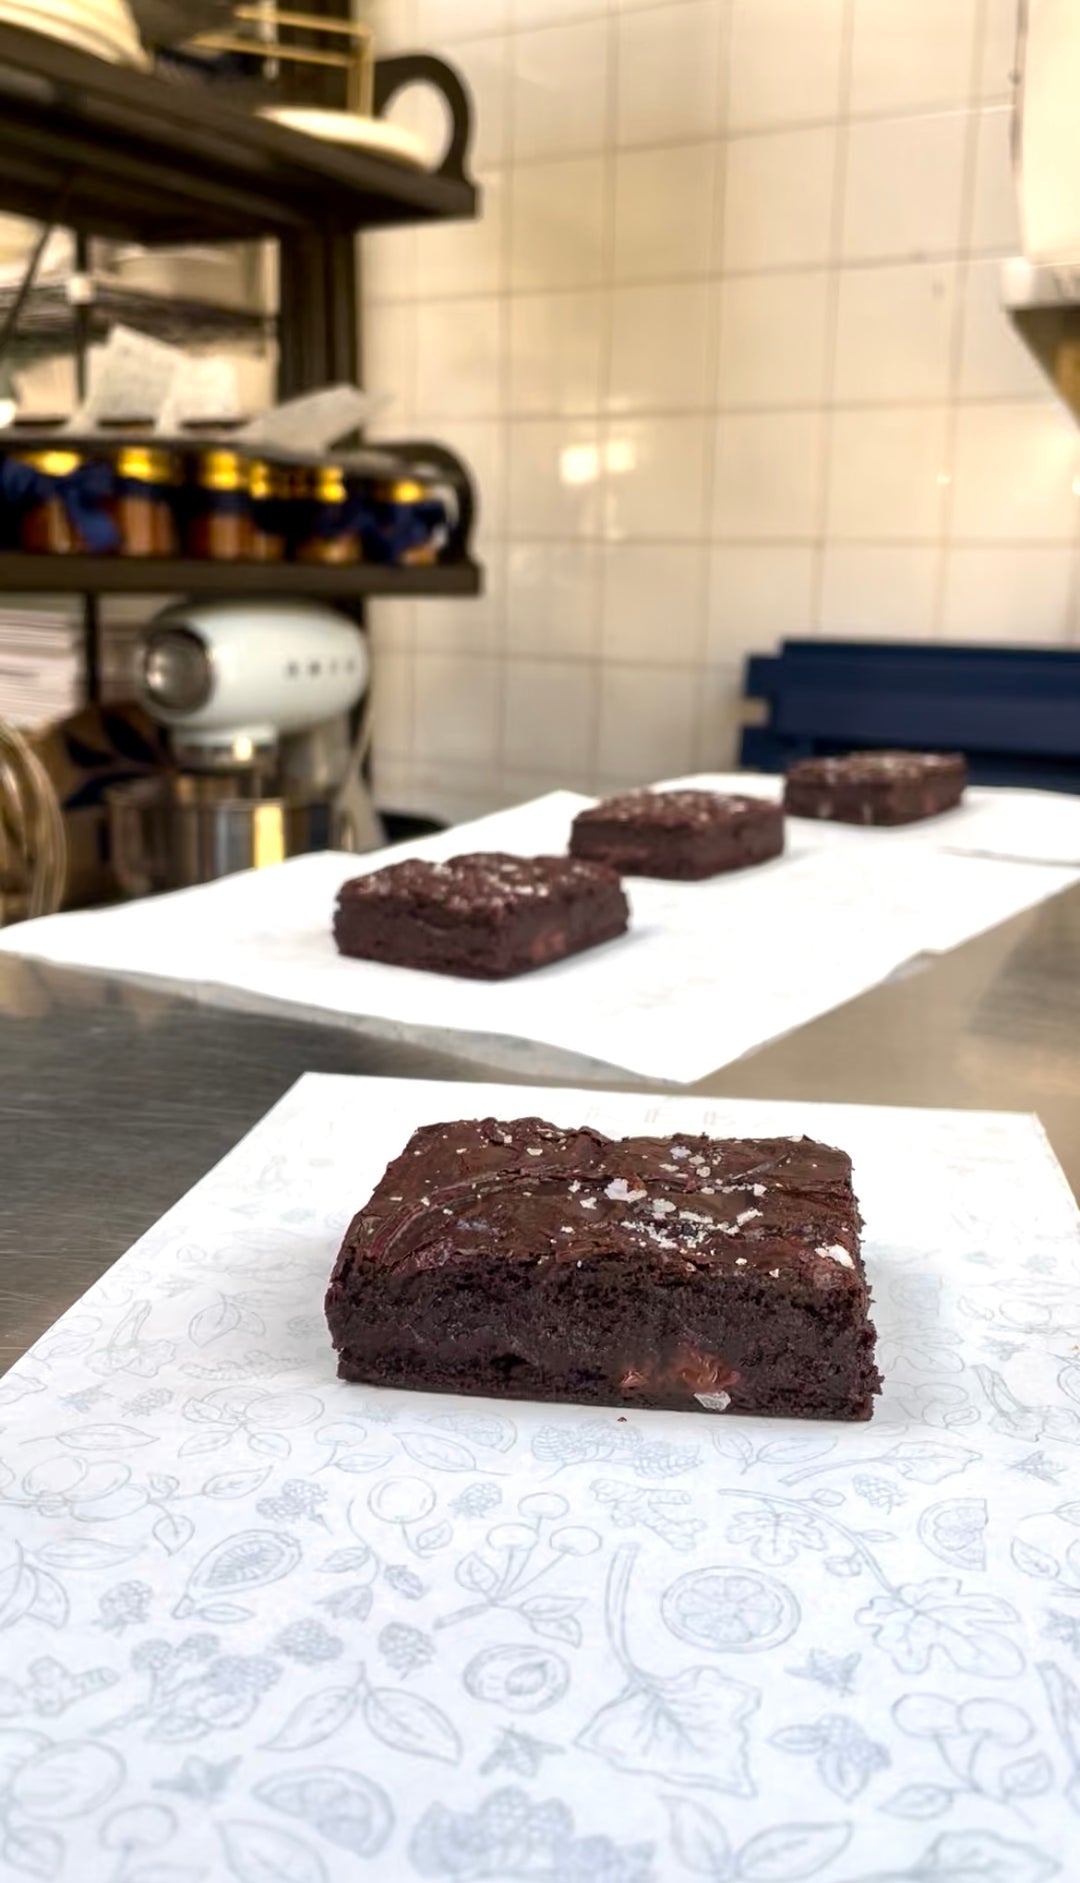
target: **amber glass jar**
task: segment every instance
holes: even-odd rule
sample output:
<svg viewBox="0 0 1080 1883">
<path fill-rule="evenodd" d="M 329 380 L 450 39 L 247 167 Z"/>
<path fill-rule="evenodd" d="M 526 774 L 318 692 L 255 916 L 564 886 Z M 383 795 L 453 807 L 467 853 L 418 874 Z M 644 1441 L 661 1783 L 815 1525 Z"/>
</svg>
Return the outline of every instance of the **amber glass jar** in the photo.
<svg viewBox="0 0 1080 1883">
<path fill-rule="evenodd" d="M 64 500 L 60 481 L 70 477 L 82 467 L 83 460 L 79 454 L 67 451 L 51 450 L 15 454 L 15 463 L 36 474 L 33 494 L 29 496 L 21 513 L 19 539 L 21 549 L 26 552 L 59 555 L 77 554 L 84 550 L 85 544 Z"/>
<path fill-rule="evenodd" d="M 135 558 L 174 556 L 178 553 L 179 541 L 176 514 L 179 467 L 177 459 L 167 451 L 141 445 L 119 449 L 115 461 L 115 478 L 111 509 L 119 535 L 118 554 Z"/>
<path fill-rule="evenodd" d="M 347 564 L 361 561 L 361 542 L 353 505 L 350 500 L 343 469 L 335 465 L 324 465 L 308 475 L 306 496 L 303 507 L 304 520 L 301 538 L 295 548 L 295 560 L 308 563 Z"/>
<path fill-rule="evenodd" d="M 253 552 L 254 529 L 248 461 L 236 452 L 216 448 L 202 451 L 196 456 L 186 509 L 185 544 L 187 554 L 197 560 L 232 561 L 251 559 Z"/>
<path fill-rule="evenodd" d="M 262 562 L 278 562 L 284 559 L 287 551 L 288 515 L 291 505 L 293 481 L 287 470 L 254 460 L 249 466 L 249 485 L 252 513 L 252 555 L 254 560 Z"/>
<path fill-rule="evenodd" d="M 419 482 L 413 479 L 400 479 L 376 486 L 373 505 L 381 559 L 397 566 L 433 565 L 438 559 L 440 545 L 446 534 L 446 512 L 444 504 Z"/>
</svg>

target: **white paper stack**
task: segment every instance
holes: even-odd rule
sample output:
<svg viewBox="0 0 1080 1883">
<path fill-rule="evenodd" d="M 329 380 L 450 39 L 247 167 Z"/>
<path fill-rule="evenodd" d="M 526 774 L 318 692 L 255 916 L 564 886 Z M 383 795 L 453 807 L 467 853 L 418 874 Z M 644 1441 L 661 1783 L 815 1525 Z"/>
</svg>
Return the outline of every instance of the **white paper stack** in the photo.
<svg viewBox="0 0 1080 1883">
<path fill-rule="evenodd" d="M 20 728 L 36 728 L 73 712 L 81 702 L 83 669 L 82 634 L 76 604 L 64 598 L 25 600 L 16 597 L 0 600 L 0 716 Z"/>
<path fill-rule="evenodd" d="M 1080 1805 L 1080 1320 L 1076 1210 L 1035 1119 L 1004 1115 L 618 1096 L 406 1081 L 307 1078 L 0 1382 L 0 1770 L 0 1876 L 103 1883 L 693 1883 L 1074 1883 Z M 886 1390 L 866 1426 L 607 1410 L 379 1391 L 336 1381 L 321 1296 L 345 1225 L 416 1125 L 467 1113 L 510 1117 L 528 1111 L 613 1132 L 803 1133 L 851 1150 Z"/>
</svg>

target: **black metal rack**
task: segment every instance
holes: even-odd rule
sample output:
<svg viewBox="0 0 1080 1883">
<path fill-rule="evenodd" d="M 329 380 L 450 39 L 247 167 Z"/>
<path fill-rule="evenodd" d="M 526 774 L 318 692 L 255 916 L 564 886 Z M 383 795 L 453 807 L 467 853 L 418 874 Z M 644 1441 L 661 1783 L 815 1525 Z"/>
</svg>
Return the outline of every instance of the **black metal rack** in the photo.
<svg viewBox="0 0 1080 1883">
<path fill-rule="evenodd" d="M 375 63 L 374 108 L 378 115 L 404 87 L 420 82 L 440 89 L 450 108 L 452 128 L 446 152 L 435 171 L 422 171 L 376 154 L 318 140 L 233 107 L 217 90 L 174 85 L 153 74 L 112 65 L 43 35 L 0 23 L 0 208 L 74 229 L 81 237 L 115 237 L 151 245 L 272 238 L 279 244 L 279 390 L 283 398 L 329 382 L 359 380 L 359 322 L 355 234 L 362 229 L 476 217 L 480 194 L 468 174 L 471 116 L 467 90 L 451 66 L 428 54 L 401 55 Z M 465 596 L 479 591 L 482 574 L 470 558 L 467 529 L 459 528 L 444 560 L 422 567 L 208 564 L 179 559 L 158 562 L 0 554 L 0 589 L 15 592 L 134 593 L 313 594 L 355 603 L 372 594 Z M 88 673 L 97 671 L 92 599 L 88 603 Z M 328 17 L 341 12 L 340 0 L 321 0 Z M 468 473 L 444 451 L 471 495 Z"/>
</svg>

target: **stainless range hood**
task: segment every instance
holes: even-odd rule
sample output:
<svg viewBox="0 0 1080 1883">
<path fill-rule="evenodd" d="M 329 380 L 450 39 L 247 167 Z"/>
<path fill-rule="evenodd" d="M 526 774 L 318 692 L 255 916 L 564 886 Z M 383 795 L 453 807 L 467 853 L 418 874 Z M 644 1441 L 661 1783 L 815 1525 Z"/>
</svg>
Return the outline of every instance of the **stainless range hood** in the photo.
<svg viewBox="0 0 1080 1883">
<path fill-rule="evenodd" d="M 1001 302 L 1019 333 L 1056 390 L 1076 418 L 1080 419 L 1080 263 L 1033 265 L 1020 257 L 1003 263 L 1001 273 Z"/>
<path fill-rule="evenodd" d="M 1019 0 L 1015 67 L 1016 93 L 1012 126 L 1013 160 L 1024 256 L 1002 264 L 1001 301 L 1018 332 L 1073 415 L 1080 418 L 1080 118 L 1076 107 L 1080 88 L 1080 6 L 1076 0 Z"/>
</svg>

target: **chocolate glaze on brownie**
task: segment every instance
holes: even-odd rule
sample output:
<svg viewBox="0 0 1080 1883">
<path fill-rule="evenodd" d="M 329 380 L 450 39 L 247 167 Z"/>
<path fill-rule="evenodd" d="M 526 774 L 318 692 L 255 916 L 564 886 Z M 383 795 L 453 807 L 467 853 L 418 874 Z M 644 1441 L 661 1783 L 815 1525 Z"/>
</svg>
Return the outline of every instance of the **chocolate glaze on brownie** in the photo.
<svg viewBox="0 0 1080 1883">
<path fill-rule="evenodd" d="M 570 849 L 574 856 L 607 863 L 624 873 L 691 881 L 762 862 L 779 855 L 783 848 L 783 813 L 778 805 L 758 798 L 688 789 L 660 792 L 644 790 L 613 797 L 579 813 L 573 823 Z"/>
<path fill-rule="evenodd" d="M 850 1160 L 844 1152 L 804 1139 L 720 1140 L 680 1134 L 612 1140 L 590 1127 L 567 1131 L 537 1118 L 440 1123 L 418 1129 L 349 1227 L 326 1296 L 326 1313 L 343 1378 L 397 1387 L 614 1405 L 864 1419 L 879 1388 Z"/>
<path fill-rule="evenodd" d="M 411 859 L 345 882 L 340 892 L 334 923 L 334 937 L 342 954 L 474 978 L 502 978 L 535 969 L 622 934 L 629 923 L 628 905 L 617 874 L 606 867 L 561 857 L 525 858 L 495 852 L 466 854 L 442 863 Z"/>
<path fill-rule="evenodd" d="M 843 757 L 801 760 L 789 768 L 785 781 L 784 808 L 789 815 L 871 825 L 898 825 L 937 815 L 960 803 L 966 782 L 967 768 L 963 755 L 913 753 L 901 751 L 855 752 Z"/>
</svg>

